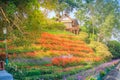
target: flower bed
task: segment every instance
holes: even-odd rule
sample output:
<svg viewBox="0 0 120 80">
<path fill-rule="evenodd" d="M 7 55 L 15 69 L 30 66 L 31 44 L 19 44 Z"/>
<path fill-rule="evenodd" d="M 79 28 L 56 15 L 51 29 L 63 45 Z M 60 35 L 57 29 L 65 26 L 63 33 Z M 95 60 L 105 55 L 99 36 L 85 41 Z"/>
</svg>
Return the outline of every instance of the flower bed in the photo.
<svg viewBox="0 0 120 80">
<path fill-rule="evenodd" d="M 77 65 L 85 63 L 88 63 L 88 61 L 91 62 L 96 62 L 102 60 L 98 57 L 99 58 L 87 58 L 73 57 L 59 57 L 57 58 L 53 58 L 52 60 L 52 64 L 58 66 L 63 66 L 63 67 L 72 65 L 76 65 L 77 63 Z"/>
</svg>

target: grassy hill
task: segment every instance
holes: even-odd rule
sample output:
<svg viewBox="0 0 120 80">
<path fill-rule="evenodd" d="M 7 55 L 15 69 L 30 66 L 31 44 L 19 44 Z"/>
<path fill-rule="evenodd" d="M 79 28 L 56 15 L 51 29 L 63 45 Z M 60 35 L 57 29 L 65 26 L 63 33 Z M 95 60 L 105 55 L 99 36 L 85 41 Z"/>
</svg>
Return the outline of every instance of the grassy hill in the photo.
<svg viewBox="0 0 120 80">
<path fill-rule="evenodd" d="M 28 47 L 23 47 L 25 46 L 10 48 L 8 52 L 9 52 L 9 56 L 10 64 L 7 69 L 8 69 L 9 72 L 13 74 L 16 79 L 21 80 L 35 80 L 44 78 L 46 80 L 50 80 L 50 79 L 54 80 L 58 79 L 58 80 L 63 78 L 64 76 L 68 75 L 72 75 L 77 73 L 81 71 L 81 70 L 85 70 L 94 66 L 97 64 L 99 64 L 104 61 L 106 56 L 104 57 L 99 54 L 102 54 L 107 55 L 103 53 L 105 52 L 99 53 L 98 54 L 97 48 L 92 45 L 86 43 L 85 40 L 87 37 L 87 33 L 83 32 L 82 31 L 79 35 L 75 35 L 71 33 L 63 31 L 59 31 L 55 33 L 54 31 L 45 31 L 47 32 L 42 32 L 40 38 L 37 39 L 35 43 Z M 22 76 L 23 78 L 19 79 L 18 75 L 22 75 Z M 102 47 L 98 45 L 100 48 L 100 49 L 104 47 Z M 104 51 L 107 51 L 107 49 L 104 49 Z M 109 52 L 108 55 L 109 56 L 110 56 Z M 97 44 L 99 43 L 94 43 Z M 17 65 L 17 70 L 16 68 Z M 21 74 L 25 74 L 23 75 Z"/>
</svg>

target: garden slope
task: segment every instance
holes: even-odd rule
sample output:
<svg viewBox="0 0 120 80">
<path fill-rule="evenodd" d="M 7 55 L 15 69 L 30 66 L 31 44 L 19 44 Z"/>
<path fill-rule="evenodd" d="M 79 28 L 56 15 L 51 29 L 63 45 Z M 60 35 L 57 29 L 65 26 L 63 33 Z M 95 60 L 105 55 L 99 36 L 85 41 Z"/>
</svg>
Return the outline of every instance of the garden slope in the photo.
<svg viewBox="0 0 120 80">
<path fill-rule="evenodd" d="M 80 40 L 79 37 L 70 35 L 55 35 L 47 33 L 42 33 L 40 40 L 39 39 L 40 44 L 43 48 L 46 53 L 43 54 L 49 53 L 48 54 L 48 56 L 52 57 L 51 56 L 55 58 L 52 59 L 52 63 L 55 65 L 64 66 L 72 63 L 73 64 L 82 62 L 93 61 L 91 62 L 95 61 L 99 61 L 100 59 L 100 57 L 98 57 L 95 55 L 93 50 L 88 46 L 87 45 L 85 42 Z"/>
<path fill-rule="evenodd" d="M 35 59 L 39 60 L 38 62 L 39 63 L 46 61 L 53 65 L 58 66 L 72 66 L 79 65 L 84 63 L 88 63 L 89 61 L 89 63 L 94 62 L 101 61 L 101 56 L 97 56 L 92 49 L 92 48 L 89 47 L 85 42 L 81 40 L 79 36 L 74 35 L 56 34 L 58 35 L 47 33 L 48 32 L 43 32 L 45 33 L 42 33 L 40 38 L 37 41 L 37 43 L 32 45 L 32 47 L 40 48 L 37 51 L 37 49 L 33 51 L 26 52 L 18 54 L 13 53 L 12 57 L 14 57 L 16 61 L 16 58 L 18 62 L 18 59 L 20 63 L 26 61 L 23 61 L 23 58 L 26 60 L 28 60 L 27 62 L 29 62 L 29 60 L 28 59 L 34 60 Z M 21 57 L 22 59 L 20 59 Z M 38 59 L 42 59 L 40 60 Z"/>
</svg>

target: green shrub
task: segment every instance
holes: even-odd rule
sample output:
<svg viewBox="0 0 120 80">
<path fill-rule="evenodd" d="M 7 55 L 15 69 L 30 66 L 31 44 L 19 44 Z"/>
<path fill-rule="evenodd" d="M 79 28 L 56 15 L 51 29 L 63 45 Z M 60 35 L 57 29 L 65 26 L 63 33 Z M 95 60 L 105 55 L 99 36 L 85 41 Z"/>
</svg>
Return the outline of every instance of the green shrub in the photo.
<svg viewBox="0 0 120 80">
<path fill-rule="evenodd" d="M 110 60 L 112 56 L 112 55 L 109 50 L 107 46 L 104 44 L 100 42 L 95 41 L 91 41 L 89 45 L 94 51 L 96 56 L 102 57 L 101 58 L 102 60 L 100 61 L 103 61 Z"/>
<path fill-rule="evenodd" d="M 3 36 L 3 33 L 0 32 L 0 40 L 4 40 L 4 36 Z M 2 34 L 2 35 L 1 35 Z"/>
<path fill-rule="evenodd" d="M 5 44 L 4 43 L 0 43 L 0 48 L 5 48 Z"/>
<path fill-rule="evenodd" d="M 22 39 L 18 39 L 14 40 L 12 44 L 14 44 L 16 46 L 30 46 L 31 42 L 30 44 L 30 41 Z"/>
<path fill-rule="evenodd" d="M 38 49 L 32 48 L 25 48 L 23 49 L 14 49 L 8 50 L 9 55 L 10 54 L 17 53 L 23 53 L 28 52 L 32 52 Z"/>
<path fill-rule="evenodd" d="M 92 80 L 96 80 L 98 79 L 92 78 L 89 79 Z"/>
<path fill-rule="evenodd" d="M 51 30 L 64 30 L 65 28 L 65 26 L 61 23 L 53 22 L 49 24 L 46 24 L 44 27 L 44 29 Z"/>
<path fill-rule="evenodd" d="M 107 45 L 109 49 L 109 50 L 112 54 L 114 59 L 115 58 L 119 58 L 120 56 L 120 42 L 116 41 L 109 41 Z"/>
<path fill-rule="evenodd" d="M 106 69 L 105 67 L 105 72 L 108 73 L 111 69 L 111 67 L 107 67 Z"/>
<path fill-rule="evenodd" d="M 25 79 L 23 80 L 40 80 L 40 76 L 38 75 L 34 76 L 29 76 L 25 77 Z"/>
<path fill-rule="evenodd" d="M 17 69 L 17 66 L 12 64 L 8 64 L 10 65 L 6 66 L 6 70 L 13 75 L 14 79 L 17 80 L 25 80 L 25 75 L 26 77 L 25 73 L 26 75 L 25 71 L 27 70 L 23 70 Z"/>
<path fill-rule="evenodd" d="M 100 71 L 100 77 L 102 78 L 106 75 L 105 71 Z"/>
<path fill-rule="evenodd" d="M 28 72 L 27 70 L 27 75 L 25 76 L 30 76 L 37 75 L 41 75 L 41 72 L 38 70 L 29 70 Z"/>
</svg>

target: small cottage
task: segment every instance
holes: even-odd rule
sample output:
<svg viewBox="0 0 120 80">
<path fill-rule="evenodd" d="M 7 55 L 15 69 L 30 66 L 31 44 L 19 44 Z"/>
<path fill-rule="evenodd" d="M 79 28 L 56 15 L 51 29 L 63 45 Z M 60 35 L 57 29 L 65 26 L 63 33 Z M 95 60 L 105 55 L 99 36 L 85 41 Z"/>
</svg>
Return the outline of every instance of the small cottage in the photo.
<svg viewBox="0 0 120 80">
<path fill-rule="evenodd" d="M 75 34 L 79 34 L 80 29 L 79 26 L 77 19 L 73 19 L 71 18 L 66 14 L 64 14 L 61 18 L 60 16 L 59 22 L 65 23 L 63 24 L 66 26 L 66 30 L 71 32 Z"/>
</svg>

